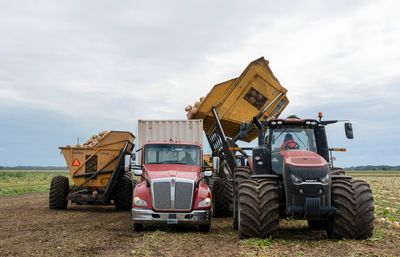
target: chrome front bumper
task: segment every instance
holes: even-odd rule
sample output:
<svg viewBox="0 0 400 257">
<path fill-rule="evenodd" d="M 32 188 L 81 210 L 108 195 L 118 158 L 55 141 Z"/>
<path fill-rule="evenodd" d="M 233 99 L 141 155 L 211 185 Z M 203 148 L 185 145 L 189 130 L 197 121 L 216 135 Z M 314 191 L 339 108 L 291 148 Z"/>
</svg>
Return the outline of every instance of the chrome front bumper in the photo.
<svg viewBox="0 0 400 257">
<path fill-rule="evenodd" d="M 174 224 L 194 224 L 198 225 L 209 224 L 211 223 L 211 210 L 197 210 L 187 213 L 174 213 L 154 212 L 153 210 L 133 208 L 132 211 L 132 220 L 137 224 L 155 224 L 159 223 Z"/>
</svg>

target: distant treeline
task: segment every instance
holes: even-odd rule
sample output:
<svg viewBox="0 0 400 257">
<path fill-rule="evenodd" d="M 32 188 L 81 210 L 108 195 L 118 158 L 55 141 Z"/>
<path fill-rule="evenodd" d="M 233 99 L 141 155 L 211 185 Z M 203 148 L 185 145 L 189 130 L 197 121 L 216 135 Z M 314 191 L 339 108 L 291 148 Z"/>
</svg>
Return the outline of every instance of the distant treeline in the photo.
<svg viewBox="0 0 400 257">
<path fill-rule="evenodd" d="M 0 170 L 66 170 L 67 168 L 68 167 L 52 166 L 0 166 Z"/>
<path fill-rule="evenodd" d="M 363 171 L 368 170 L 377 171 L 381 170 L 382 171 L 389 171 L 393 170 L 394 171 L 398 171 L 400 170 L 400 166 L 379 165 L 368 165 L 364 166 L 353 166 L 345 168 L 346 170 Z M 54 166 L 0 166 L 0 170 L 66 170 L 67 168 L 68 167 Z"/>
<path fill-rule="evenodd" d="M 346 170 L 362 171 L 366 170 L 387 171 L 398 171 L 400 170 L 400 166 L 396 166 L 382 165 L 368 165 L 364 166 L 354 166 L 346 168 Z"/>
</svg>

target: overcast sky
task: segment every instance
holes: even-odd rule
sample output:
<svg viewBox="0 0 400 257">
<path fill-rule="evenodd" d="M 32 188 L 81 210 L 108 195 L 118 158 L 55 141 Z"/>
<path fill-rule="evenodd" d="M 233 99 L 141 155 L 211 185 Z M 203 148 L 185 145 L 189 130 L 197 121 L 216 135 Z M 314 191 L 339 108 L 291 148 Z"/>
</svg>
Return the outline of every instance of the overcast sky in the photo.
<svg viewBox="0 0 400 257">
<path fill-rule="evenodd" d="M 248 63 L 262 56 L 269 60 L 271 68 L 283 86 L 287 88 L 290 104 L 282 115 L 296 114 L 303 117 L 316 117 L 318 111 L 323 111 L 326 119 L 350 119 L 353 123 L 355 140 L 346 140 L 342 124 L 332 125 L 328 130 L 331 147 L 346 147 L 348 151 L 336 155 L 340 166 L 376 164 L 400 165 L 400 121 L 398 117 L 400 110 L 400 1 L 152 1 L 0 1 L 0 165 L 65 165 L 57 147 L 75 143 L 78 136 L 84 139 L 102 130 L 128 130 L 136 132 L 138 119 L 185 119 L 183 108 L 208 92 L 214 84 L 239 76 Z"/>
</svg>

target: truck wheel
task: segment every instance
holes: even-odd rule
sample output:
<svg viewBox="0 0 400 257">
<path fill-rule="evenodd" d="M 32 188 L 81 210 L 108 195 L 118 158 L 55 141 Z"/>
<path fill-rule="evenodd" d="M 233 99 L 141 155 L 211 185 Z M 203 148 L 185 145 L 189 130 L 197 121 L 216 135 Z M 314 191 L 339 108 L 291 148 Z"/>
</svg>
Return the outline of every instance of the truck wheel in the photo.
<svg viewBox="0 0 400 257">
<path fill-rule="evenodd" d="M 279 196 L 277 187 L 275 181 L 267 179 L 255 180 L 248 179 L 249 180 L 243 180 L 239 187 L 238 222 L 238 230 L 241 238 L 259 237 L 263 238 L 276 235 L 279 229 Z"/>
<path fill-rule="evenodd" d="M 117 210 L 130 210 L 132 207 L 132 201 L 133 189 L 136 184 L 136 181 L 132 181 L 132 179 L 131 178 L 127 176 L 123 176 L 117 184 L 114 190 L 114 201 L 116 209 Z"/>
<path fill-rule="evenodd" d="M 238 192 L 239 186 L 241 182 L 242 181 L 249 178 L 251 174 L 250 168 L 246 167 L 239 167 L 234 170 L 234 197 L 233 216 L 233 227 L 236 231 L 238 228 Z"/>
<path fill-rule="evenodd" d="M 68 197 L 69 189 L 69 182 L 67 177 L 63 176 L 57 176 L 53 177 L 51 182 L 49 194 L 49 208 L 52 209 L 66 209 L 68 204 L 67 195 Z"/>
<path fill-rule="evenodd" d="M 214 210 L 214 216 L 219 217 L 228 217 L 232 216 L 233 194 L 233 181 L 226 178 L 220 178 L 215 181 L 213 186 Z"/>
<path fill-rule="evenodd" d="M 211 224 L 201 224 L 203 225 L 199 225 L 199 230 L 202 232 L 209 232 L 211 227 Z"/>
<path fill-rule="evenodd" d="M 134 231 L 140 232 L 141 230 L 142 232 L 144 227 L 143 224 L 138 224 L 134 223 L 133 226 Z"/>
<path fill-rule="evenodd" d="M 372 236 L 374 227 L 374 205 L 371 188 L 367 182 L 360 180 L 337 180 L 332 182 L 332 201 L 333 205 L 336 209 L 336 213 L 332 217 L 327 230 L 329 237 L 338 239 L 342 238 L 355 239 L 365 239 Z"/>
</svg>

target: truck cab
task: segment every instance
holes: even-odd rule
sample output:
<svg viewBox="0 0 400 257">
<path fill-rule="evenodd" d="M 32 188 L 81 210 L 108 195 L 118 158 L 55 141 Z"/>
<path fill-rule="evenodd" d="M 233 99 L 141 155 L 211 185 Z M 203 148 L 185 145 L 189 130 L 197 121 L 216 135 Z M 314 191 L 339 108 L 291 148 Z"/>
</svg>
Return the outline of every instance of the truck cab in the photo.
<svg viewBox="0 0 400 257">
<path fill-rule="evenodd" d="M 144 225 L 161 224 L 190 224 L 198 226 L 203 231 L 209 231 L 211 223 L 212 209 L 212 199 L 210 190 L 204 180 L 204 178 L 211 175 L 211 168 L 207 167 L 203 167 L 203 160 L 202 145 L 199 143 L 168 140 L 146 140 L 141 149 L 140 160 L 141 164 L 134 167 L 134 173 L 141 176 L 140 181 L 135 188 L 133 193 L 132 210 L 132 218 L 134 225 L 134 230 L 142 230 Z"/>
</svg>

